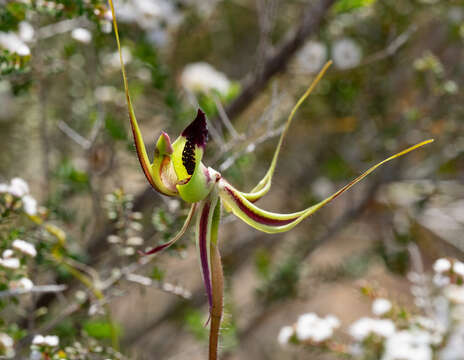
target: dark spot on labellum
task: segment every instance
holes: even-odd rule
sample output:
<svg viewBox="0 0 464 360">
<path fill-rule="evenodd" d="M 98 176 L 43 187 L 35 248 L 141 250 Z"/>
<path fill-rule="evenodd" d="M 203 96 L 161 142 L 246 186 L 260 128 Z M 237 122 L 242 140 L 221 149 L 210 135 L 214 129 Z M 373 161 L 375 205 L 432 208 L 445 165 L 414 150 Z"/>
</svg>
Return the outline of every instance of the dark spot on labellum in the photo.
<svg viewBox="0 0 464 360">
<path fill-rule="evenodd" d="M 194 121 L 189 125 L 185 128 L 181 135 L 187 138 L 185 139 L 187 140 L 182 153 L 182 160 L 183 164 L 186 169 L 188 174 L 192 175 L 195 169 L 196 162 L 195 161 L 195 146 L 204 147 L 208 139 L 208 133 L 205 114 L 201 109 L 198 109 L 197 115 Z"/>
<path fill-rule="evenodd" d="M 196 162 L 195 163 L 194 145 L 192 141 L 188 138 L 187 137 L 187 141 L 184 147 L 182 154 L 182 162 L 187 171 L 188 175 L 192 175 L 194 171 Z"/>
<path fill-rule="evenodd" d="M 197 115 L 195 119 L 184 129 L 181 135 L 187 138 L 187 140 L 198 146 L 203 147 L 205 146 L 208 139 L 208 132 L 205 114 L 201 109 L 198 109 Z"/>
</svg>

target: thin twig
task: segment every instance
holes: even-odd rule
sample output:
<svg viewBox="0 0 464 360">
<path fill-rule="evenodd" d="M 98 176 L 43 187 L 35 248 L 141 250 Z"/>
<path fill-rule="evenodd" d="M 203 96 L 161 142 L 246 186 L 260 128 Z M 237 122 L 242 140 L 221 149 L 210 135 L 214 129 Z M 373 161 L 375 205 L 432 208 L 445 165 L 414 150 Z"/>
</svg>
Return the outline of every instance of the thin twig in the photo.
<svg viewBox="0 0 464 360">
<path fill-rule="evenodd" d="M 19 288 L 0 291 L 0 298 L 10 297 L 27 294 L 32 293 L 56 293 L 61 292 L 67 289 L 67 285 L 43 285 L 41 286 L 35 286 L 30 289 Z"/>
<path fill-rule="evenodd" d="M 84 149 L 87 150 L 91 147 L 91 142 L 81 135 L 67 124 L 63 121 L 61 119 L 58 123 L 58 128 L 73 141 Z"/>
</svg>

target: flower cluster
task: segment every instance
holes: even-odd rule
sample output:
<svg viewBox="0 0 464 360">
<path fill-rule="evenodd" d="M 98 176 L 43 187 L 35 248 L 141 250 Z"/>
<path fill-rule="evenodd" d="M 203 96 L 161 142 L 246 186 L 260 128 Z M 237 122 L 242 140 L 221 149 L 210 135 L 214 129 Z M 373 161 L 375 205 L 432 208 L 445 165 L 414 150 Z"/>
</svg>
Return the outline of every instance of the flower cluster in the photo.
<svg viewBox="0 0 464 360">
<path fill-rule="evenodd" d="M 294 326 L 286 326 L 282 328 L 278 336 L 278 342 L 282 344 L 293 343 L 333 350 L 346 349 L 346 354 L 355 359 L 406 360 L 461 360 L 464 349 L 464 263 L 454 259 L 442 258 L 436 261 L 433 266 L 434 274 L 429 277 L 422 274 L 412 273 L 409 277 L 413 284 L 411 289 L 416 305 L 427 315 L 417 314 L 411 314 L 386 298 L 375 298 L 372 304 L 372 311 L 375 317 L 363 317 L 357 320 L 348 327 L 348 333 L 354 341 L 348 344 L 338 343 L 332 339 L 334 328 L 339 327 L 339 322 L 334 320 L 330 316 L 323 319 L 312 313 L 302 315 Z M 332 346 L 327 346 L 330 338 Z"/>
<path fill-rule="evenodd" d="M 304 73 L 312 74 L 316 73 L 320 70 L 327 60 L 329 51 L 326 45 L 322 42 L 310 40 L 306 43 L 297 55 L 297 64 L 298 70 Z M 342 38 L 333 42 L 330 53 L 336 67 L 342 70 L 354 68 L 360 64 L 362 57 L 361 47 L 352 39 L 348 38 Z"/>
<path fill-rule="evenodd" d="M 306 344 L 318 344 L 326 342 L 333 336 L 334 330 L 340 326 L 340 322 L 338 318 L 333 315 L 329 315 L 324 318 L 319 317 L 316 313 L 308 313 L 300 316 L 297 321 L 293 326 L 286 326 L 281 329 L 278 338 L 279 344 L 286 344 L 290 342 Z"/>
<path fill-rule="evenodd" d="M 0 183 L 0 196 L 1 206 L 3 205 L 3 209 L 0 208 L 3 212 L 8 209 L 22 208 L 25 213 L 29 215 L 36 215 L 37 211 L 37 202 L 29 193 L 29 187 L 26 181 L 20 178 L 13 178 L 9 184 L 5 183 Z"/>
<path fill-rule="evenodd" d="M 133 199 L 131 195 L 125 194 L 122 190 L 118 190 L 106 196 L 106 205 L 107 215 L 110 220 L 114 222 L 115 228 L 115 232 L 107 237 L 108 243 L 115 245 L 120 255 L 129 256 L 136 254 L 136 249 L 141 247 L 144 243 L 144 240 L 142 236 L 143 228 L 141 221 L 143 217 L 141 213 L 132 211 L 133 205 Z"/>
</svg>

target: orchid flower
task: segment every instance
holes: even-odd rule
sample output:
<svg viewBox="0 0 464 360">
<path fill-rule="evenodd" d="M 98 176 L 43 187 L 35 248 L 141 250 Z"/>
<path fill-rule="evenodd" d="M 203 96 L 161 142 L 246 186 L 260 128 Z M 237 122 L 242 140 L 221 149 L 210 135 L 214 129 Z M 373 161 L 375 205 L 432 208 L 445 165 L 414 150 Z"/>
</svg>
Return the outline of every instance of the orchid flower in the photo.
<svg viewBox="0 0 464 360">
<path fill-rule="evenodd" d="M 182 228 L 176 236 L 169 241 L 144 253 L 145 255 L 154 254 L 171 246 L 183 235 L 196 214 L 196 246 L 198 251 L 200 266 L 208 300 L 211 324 L 210 329 L 209 360 L 217 359 L 218 334 L 222 315 L 223 299 L 223 274 L 218 245 L 218 230 L 223 207 L 253 228 L 270 234 L 288 231 L 357 183 L 383 164 L 433 141 L 432 139 L 423 141 L 383 160 L 370 168 L 358 177 L 324 200 L 306 209 L 294 213 L 284 214 L 264 210 L 253 204 L 269 191 L 283 141 L 296 111 L 313 90 L 332 62 L 326 64 L 292 110 L 281 135 L 268 171 L 259 183 L 249 192 L 241 192 L 232 185 L 217 171 L 204 165 L 202 161 L 208 136 L 207 121 L 204 112 L 199 108 L 195 119 L 184 130 L 173 143 L 165 132 L 161 132 L 154 153 L 153 161 L 150 162 L 143 139 L 135 115 L 130 96 L 122 54 L 113 2 L 109 0 L 112 12 L 114 29 L 121 63 L 121 68 L 129 114 L 130 123 L 134 138 L 137 155 L 146 178 L 155 190 L 167 196 L 179 197 L 192 205 Z"/>
</svg>

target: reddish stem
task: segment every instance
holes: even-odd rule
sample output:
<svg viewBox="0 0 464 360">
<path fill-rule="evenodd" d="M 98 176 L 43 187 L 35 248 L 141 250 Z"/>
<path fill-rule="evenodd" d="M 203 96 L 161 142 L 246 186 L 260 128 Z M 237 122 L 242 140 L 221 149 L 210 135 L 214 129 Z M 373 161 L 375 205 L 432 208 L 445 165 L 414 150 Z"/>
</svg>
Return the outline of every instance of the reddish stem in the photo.
<svg viewBox="0 0 464 360">
<path fill-rule="evenodd" d="M 223 272 L 219 250 L 217 245 L 211 244 L 211 263 L 212 285 L 212 292 L 211 321 L 209 343 L 209 360 L 217 360 L 218 344 L 219 333 L 223 309 Z"/>
</svg>

